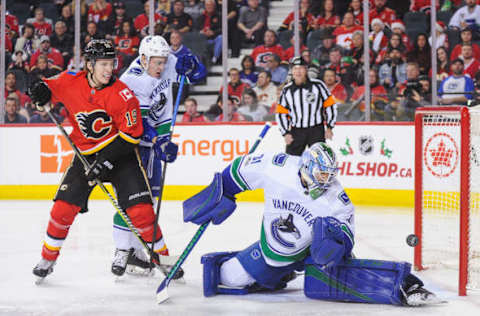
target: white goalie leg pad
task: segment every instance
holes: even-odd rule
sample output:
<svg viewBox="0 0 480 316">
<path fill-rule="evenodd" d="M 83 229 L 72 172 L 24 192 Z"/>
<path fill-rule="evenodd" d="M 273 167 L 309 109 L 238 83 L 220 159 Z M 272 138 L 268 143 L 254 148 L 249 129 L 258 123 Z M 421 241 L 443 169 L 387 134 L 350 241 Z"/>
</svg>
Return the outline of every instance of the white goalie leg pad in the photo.
<svg viewBox="0 0 480 316">
<path fill-rule="evenodd" d="M 254 283 L 255 279 L 245 270 L 239 261 L 236 257 L 232 257 L 232 258 L 223 263 L 220 268 L 220 284 L 228 287 L 241 288 L 245 287 Z"/>
</svg>

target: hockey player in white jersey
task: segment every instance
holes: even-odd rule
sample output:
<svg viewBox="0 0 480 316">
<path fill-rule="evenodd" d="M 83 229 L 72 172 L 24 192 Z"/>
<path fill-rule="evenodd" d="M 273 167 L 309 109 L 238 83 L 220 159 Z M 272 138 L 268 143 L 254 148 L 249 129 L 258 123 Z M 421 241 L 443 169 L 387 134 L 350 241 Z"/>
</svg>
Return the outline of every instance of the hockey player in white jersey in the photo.
<svg viewBox="0 0 480 316">
<path fill-rule="evenodd" d="M 237 158 L 221 173 L 216 173 L 213 181 L 207 188 L 184 202 L 184 221 L 200 225 L 211 220 L 213 224 L 220 224 L 236 209 L 235 195 L 245 190 L 264 189 L 265 201 L 260 240 L 242 251 L 209 253 L 202 257 L 204 282 L 204 295 L 229 294 L 238 295 L 261 291 L 273 291 L 282 289 L 296 276 L 295 271 L 305 270 L 305 281 L 304 292 L 307 297 L 318 299 L 408 305 L 420 305 L 439 302 L 435 295 L 423 288 L 423 282 L 409 272 L 411 265 L 405 262 L 393 262 L 353 258 L 352 253 L 354 242 L 354 208 L 348 196 L 336 177 L 338 171 L 336 157 L 332 149 L 324 143 L 315 143 L 299 157 L 281 153 L 271 153 L 251 154 Z"/>
<path fill-rule="evenodd" d="M 196 82 L 204 78 L 206 74 L 205 68 L 194 55 L 186 55 L 179 58 L 170 53 L 170 47 L 162 36 L 147 36 L 140 42 L 139 54 L 120 78 L 134 93 L 139 101 L 142 116 L 144 131 L 140 145 L 139 151 L 149 182 L 153 197 L 159 197 L 161 178 L 161 161 L 172 162 L 176 159 L 178 146 L 170 141 L 168 136 L 173 114 L 173 104 L 172 85 L 179 79 L 179 75 L 185 75 L 190 82 Z M 142 246 L 119 215 L 114 215 L 113 235 L 116 248 L 115 255 L 112 265 L 112 273 L 119 276 L 123 275 L 125 271 L 135 274 L 148 274 L 152 271 L 150 267 L 150 260 L 145 254 Z M 162 236 L 155 242 L 161 246 L 158 255 L 169 256 L 167 247 Z"/>
</svg>

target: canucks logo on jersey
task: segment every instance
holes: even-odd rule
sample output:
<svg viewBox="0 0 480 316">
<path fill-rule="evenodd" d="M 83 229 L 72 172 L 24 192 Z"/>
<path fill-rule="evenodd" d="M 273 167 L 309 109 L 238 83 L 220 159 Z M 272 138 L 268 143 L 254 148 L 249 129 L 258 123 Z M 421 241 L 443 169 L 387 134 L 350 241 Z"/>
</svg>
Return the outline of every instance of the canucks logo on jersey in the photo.
<svg viewBox="0 0 480 316">
<path fill-rule="evenodd" d="M 292 236 L 295 240 L 299 240 L 301 238 L 301 234 L 299 230 L 293 223 L 293 215 L 289 214 L 285 220 L 282 216 L 272 221 L 271 228 L 272 236 L 282 245 L 289 248 L 295 248 L 295 243 L 287 241 L 285 238 Z M 290 239 L 292 238 L 287 238 Z"/>
</svg>

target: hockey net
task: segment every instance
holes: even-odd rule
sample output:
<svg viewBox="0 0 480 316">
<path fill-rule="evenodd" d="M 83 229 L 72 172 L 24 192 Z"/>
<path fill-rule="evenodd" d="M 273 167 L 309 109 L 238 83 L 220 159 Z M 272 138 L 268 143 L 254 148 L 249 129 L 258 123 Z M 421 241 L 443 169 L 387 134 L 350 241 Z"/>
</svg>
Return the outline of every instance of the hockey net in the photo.
<svg viewBox="0 0 480 316">
<path fill-rule="evenodd" d="M 429 107 L 417 109 L 415 120 L 415 165 L 415 233 L 419 238 L 419 242 L 415 249 L 414 263 L 416 270 L 429 269 L 459 269 L 459 295 L 466 295 L 467 289 L 480 289 L 480 142 L 480 109 L 461 107 Z"/>
</svg>

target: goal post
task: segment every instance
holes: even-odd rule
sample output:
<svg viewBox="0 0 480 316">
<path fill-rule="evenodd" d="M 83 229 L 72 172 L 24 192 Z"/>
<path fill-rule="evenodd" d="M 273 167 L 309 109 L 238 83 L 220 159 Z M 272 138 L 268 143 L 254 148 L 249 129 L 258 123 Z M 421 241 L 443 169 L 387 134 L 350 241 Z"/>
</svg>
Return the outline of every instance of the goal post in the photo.
<svg viewBox="0 0 480 316">
<path fill-rule="evenodd" d="M 414 267 L 418 270 L 430 268 L 440 268 L 459 269 L 458 293 L 462 296 L 467 294 L 467 289 L 478 289 L 480 284 L 480 217 L 479 213 L 480 171 L 480 162 L 477 158 L 477 149 L 480 145 L 480 110 L 458 106 L 459 107 L 427 107 L 417 109 L 415 116 L 415 233 L 420 239 L 414 251 Z"/>
</svg>

